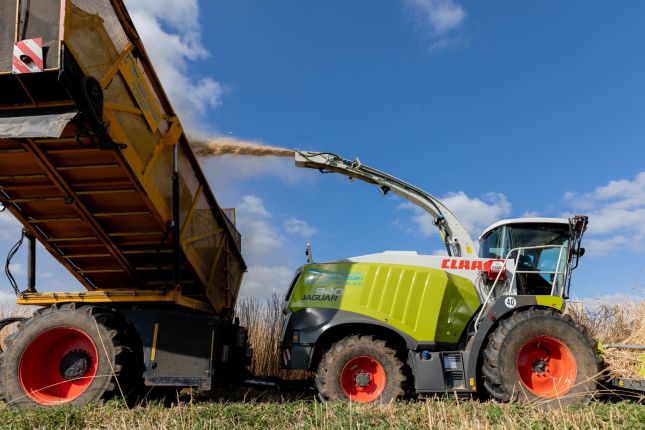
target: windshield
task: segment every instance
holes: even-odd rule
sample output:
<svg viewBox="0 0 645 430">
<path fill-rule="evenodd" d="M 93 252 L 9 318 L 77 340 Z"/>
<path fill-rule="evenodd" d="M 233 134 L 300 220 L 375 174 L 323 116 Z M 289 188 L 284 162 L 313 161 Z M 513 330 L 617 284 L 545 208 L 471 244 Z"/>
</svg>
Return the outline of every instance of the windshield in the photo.
<svg viewBox="0 0 645 430">
<path fill-rule="evenodd" d="M 547 226 L 540 224 L 518 224 L 516 225 L 505 225 L 495 229 L 486 234 L 480 241 L 479 257 L 484 258 L 496 258 L 503 259 L 507 257 L 509 251 L 514 248 L 525 247 L 545 246 L 552 245 L 568 247 L 569 237 L 568 225 Z M 553 254 L 551 250 L 556 248 L 550 248 L 552 249 L 540 250 L 542 253 Z"/>
<path fill-rule="evenodd" d="M 499 227 L 486 234 L 480 241 L 479 257 L 484 258 L 506 259 L 511 250 L 517 248 L 546 247 L 521 250 L 518 256 L 514 254 L 509 257 L 517 260 L 517 270 L 524 273 L 518 276 L 519 283 L 524 283 L 523 279 L 530 283 L 534 289 L 539 287 L 541 293 L 546 294 L 552 293 L 558 294 L 564 284 L 567 260 L 568 262 L 569 232 L 568 225 L 518 224 L 511 224 Z"/>
</svg>

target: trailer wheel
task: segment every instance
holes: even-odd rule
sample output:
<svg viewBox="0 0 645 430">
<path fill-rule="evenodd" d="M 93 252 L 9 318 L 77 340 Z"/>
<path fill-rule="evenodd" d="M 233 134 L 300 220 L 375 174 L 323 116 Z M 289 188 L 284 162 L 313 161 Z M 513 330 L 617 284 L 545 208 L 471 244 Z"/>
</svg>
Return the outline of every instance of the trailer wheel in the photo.
<svg viewBox="0 0 645 430">
<path fill-rule="evenodd" d="M 397 351 L 387 345 L 385 341 L 371 336 L 350 336 L 336 342 L 323 356 L 319 365 L 316 376 L 316 387 L 320 401 L 334 401 L 338 400 L 365 403 L 390 403 L 403 395 L 406 378 L 404 371 L 404 364 L 397 356 Z"/>
<path fill-rule="evenodd" d="M 21 409 L 36 406 L 52 406 L 62 404 L 80 404 L 117 395 L 129 396 L 137 385 L 137 361 L 132 347 L 127 341 L 127 330 L 120 318 L 104 308 L 86 305 L 78 307 L 73 303 L 39 309 L 32 317 L 22 323 L 16 332 L 6 339 L 6 349 L 0 356 L 0 397 L 10 407 Z"/>
<path fill-rule="evenodd" d="M 482 370 L 485 388 L 491 396 L 500 401 L 516 401 L 524 403 L 550 404 L 565 405 L 584 402 L 590 399 L 596 390 L 601 371 L 600 366 L 602 361 L 593 342 L 584 328 L 570 317 L 549 309 L 531 309 L 517 312 L 505 320 L 489 335 L 487 347 L 484 352 Z"/>
</svg>

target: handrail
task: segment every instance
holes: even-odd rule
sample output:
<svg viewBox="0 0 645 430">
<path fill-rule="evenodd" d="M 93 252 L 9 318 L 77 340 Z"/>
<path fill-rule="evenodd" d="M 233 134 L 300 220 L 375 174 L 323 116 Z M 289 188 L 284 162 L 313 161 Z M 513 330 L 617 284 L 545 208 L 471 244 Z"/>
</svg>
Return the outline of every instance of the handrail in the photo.
<svg viewBox="0 0 645 430">
<path fill-rule="evenodd" d="M 564 245 L 540 245 L 542 246 L 520 247 L 514 248 L 509 251 L 503 263 L 504 270 L 506 271 L 507 263 L 514 252 L 518 253 L 518 258 L 515 259 L 515 263 L 513 273 L 510 283 L 513 286 L 517 273 L 536 273 L 555 274 L 552 284 L 551 294 L 553 296 L 557 275 L 565 275 L 567 271 L 560 271 L 561 260 L 563 255 Z M 521 255 L 521 251 L 532 249 L 545 249 L 548 248 L 560 248 L 560 252 L 558 258 L 555 272 L 536 270 L 537 271 L 517 270 L 519 262 L 519 256 Z M 482 307 L 475 320 L 475 331 L 477 331 L 479 322 L 487 305 L 490 301 L 490 299 L 499 281 L 503 271 L 500 269 L 488 293 L 482 303 Z"/>
</svg>

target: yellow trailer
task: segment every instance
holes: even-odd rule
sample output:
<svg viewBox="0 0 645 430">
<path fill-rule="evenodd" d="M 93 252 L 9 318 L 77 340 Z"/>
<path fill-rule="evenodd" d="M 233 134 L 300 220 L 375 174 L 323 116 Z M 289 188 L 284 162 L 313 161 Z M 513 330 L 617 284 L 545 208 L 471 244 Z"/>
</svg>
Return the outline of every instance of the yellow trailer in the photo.
<svg viewBox="0 0 645 430">
<path fill-rule="evenodd" d="M 1 396 L 12 405 L 51 404 L 92 400 L 114 390 L 116 380 L 94 376 L 118 362 L 126 386 L 136 386 L 140 378 L 148 385 L 197 386 L 208 388 L 219 363 L 245 363 L 246 338 L 233 316 L 245 264 L 240 249 L 240 236 L 234 225 L 234 211 L 221 209 L 188 143 L 181 124 L 162 87 L 135 28 L 121 0 L 7 0 L 0 3 L 0 203 L 24 225 L 23 239 L 30 243 L 30 277 L 25 289 L 11 279 L 19 304 L 45 306 L 35 317 L 23 322 L 20 330 L 10 338 L 0 366 Z M 88 291 L 39 293 L 35 281 L 35 240 L 40 242 Z M 96 334 L 111 338 L 112 352 L 97 347 L 106 339 Z M 43 362 L 39 355 L 47 355 L 54 365 Z M 61 321 L 70 321 L 67 329 L 60 327 Z"/>
<path fill-rule="evenodd" d="M 69 272 L 91 293 L 56 295 L 25 292 L 17 300 L 24 304 L 42 304 L 73 300 L 168 300 L 217 312 L 230 311 L 234 306 L 245 265 L 241 256 L 239 234 L 216 201 L 183 132 L 182 126 L 165 94 L 122 2 L 105 0 L 81 1 L 4 1 L 0 6 L 2 37 L 0 49 L 0 200 Z M 41 39 L 43 71 L 17 73 L 29 66 L 13 55 L 19 41 Z M 173 178 L 177 161 L 179 218 L 176 231 L 173 227 Z M 179 240 L 180 279 L 173 276 L 172 241 Z"/>
</svg>

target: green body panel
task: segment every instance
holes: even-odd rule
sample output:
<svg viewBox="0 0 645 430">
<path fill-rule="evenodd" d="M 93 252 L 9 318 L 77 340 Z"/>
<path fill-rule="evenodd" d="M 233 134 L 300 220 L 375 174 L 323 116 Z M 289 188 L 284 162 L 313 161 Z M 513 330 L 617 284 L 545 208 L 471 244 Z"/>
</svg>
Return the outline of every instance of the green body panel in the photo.
<svg viewBox="0 0 645 430">
<path fill-rule="evenodd" d="M 420 342 L 437 342 L 455 344 L 481 304 L 474 286 L 470 280 L 439 269 L 395 264 L 339 262 L 307 265 L 294 287 L 288 305 L 289 311 L 294 312 L 307 308 L 323 308 L 343 310 L 364 315 L 390 325 Z"/>
<path fill-rule="evenodd" d="M 560 311 L 564 311 L 565 302 L 563 298 L 560 296 L 540 295 L 535 297 L 537 304 L 542 306 L 549 307 L 556 309 Z"/>
</svg>

